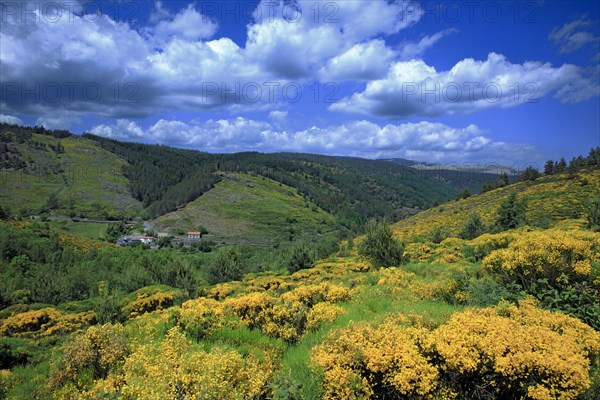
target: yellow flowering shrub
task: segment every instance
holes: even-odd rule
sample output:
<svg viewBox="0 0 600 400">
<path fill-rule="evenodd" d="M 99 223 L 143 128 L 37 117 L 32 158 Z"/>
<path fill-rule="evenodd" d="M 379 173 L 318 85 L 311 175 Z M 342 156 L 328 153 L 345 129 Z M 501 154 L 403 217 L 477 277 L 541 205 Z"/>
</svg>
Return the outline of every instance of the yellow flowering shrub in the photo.
<svg viewBox="0 0 600 400">
<path fill-rule="evenodd" d="M 469 310 L 452 315 L 449 321 L 432 332 L 428 340 L 427 350 L 439 360 L 441 370 L 452 386 L 465 396 L 471 396 L 478 387 L 487 392 L 487 396 L 518 399 L 527 398 L 542 400 L 575 398 L 589 386 L 589 357 L 592 352 L 599 353 L 600 334 L 574 318 L 537 309 L 530 303 L 525 302 L 519 307 L 512 305 L 500 312 L 496 309 Z"/>
<path fill-rule="evenodd" d="M 421 352 L 419 346 L 420 338 L 424 333 L 424 328 L 407 327 L 397 323 L 393 318 L 375 328 L 365 323 L 357 324 L 345 329 L 334 331 L 324 342 L 313 350 L 311 360 L 313 364 L 323 369 L 324 379 L 324 399 L 368 398 L 373 396 L 394 398 L 401 396 L 424 396 L 434 391 L 438 377 L 438 371 Z"/>
<path fill-rule="evenodd" d="M 199 339 L 209 335 L 224 325 L 225 314 L 222 303 L 212 299 L 206 298 L 198 298 L 200 299 L 190 300 L 182 304 L 182 306 L 173 311 L 176 324 L 185 332 L 193 336 L 194 338 Z"/>
<path fill-rule="evenodd" d="M 10 370 L 6 369 L 0 369 L 0 398 L 5 398 L 6 395 L 8 390 L 11 386 L 11 374 Z"/>
<path fill-rule="evenodd" d="M 244 357 L 236 351 L 218 347 L 205 352 L 191 344 L 178 328 L 173 328 L 167 334 L 165 339 L 158 345 L 148 344 L 140 347 L 126 359 L 123 369 L 124 373 L 124 382 L 121 392 L 127 399 L 145 399 L 149 400 L 176 399 L 204 400 L 213 399 L 235 399 L 260 398 L 265 396 L 269 390 L 267 385 L 273 373 L 272 363 L 267 356 L 263 361 L 251 355 Z"/>
<path fill-rule="evenodd" d="M 343 286 L 323 283 L 318 285 L 307 285 L 296 288 L 277 297 L 266 292 L 256 292 L 225 300 L 223 304 L 224 309 L 229 310 L 251 329 L 259 329 L 265 334 L 291 342 L 297 340 L 307 328 L 307 315 L 313 307 L 323 302 L 333 303 L 350 299 L 350 290 Z M 311 328 L 315 328 L 319 322 L 313 317 Z"/>
<path fill-rule="evenodd" d="M 14 314 L 4 320 L 0 326 L 0 336 L 31 337 L 44 336 L 48 336 L 56 334 L 63 334 L 79 330 L 84 328 L 90 324 L 95 322 L 95 314 L 92 312 L 88 312 L 76 314 L 65 314 L 53 308 L 49 307 L 38 310 L 32 310 Z"/>
<path fill-rule="evenodd" d="M 59 238 L 59 243 L 61 247 L 68 247 L 77 249 L 83 252 L 87 252 L 90 250 L 95 249 L 97 250 L 102 248 L 111 247 L 117 247 L 110 243 L 98 240 L 90 239 L 85 237 L 64 232 L 60 232 L 58 236 Z"/>
<path fill-rule="evenodd" d="M 230 296 L 235 292 L 237 288 L 234 284 L 230 283 L 220 283 L 211 288 L 208 293 L 209 296 L 217 300 L 221 300 L 226 298 Z"/>
<path fill-rule="evenodd" d="M 517 235 L 513 232 L 500 232 L 502 233 L 492 234 L 486 233 L 468 242 L 474 247 L 474 253 L 478 259 L 482 259 L 484 257 L 488 255 L 493 251 L 499 249 L 507 248 Z"/>
<path fill-rule="evenodd" d="M 281 298 L 285 301 L 295 302 L 296 301 L 304 304 L 310 307 L 320 302 L 328 301 L 333 303 L 348 300 L 350 297 L 350 293 L 349 289 L 343 286 L 326 283 L 324 283 L 317 285 L 307 285 L 301 286 L 289 292 L 283 294 Z"/>
<path fill-rule="evenodd" d="M 534 300 L 528 299 L 517 305 L 505 303 L 495 308 L 471 309 L 452 315 L 448 321 L 440 326 L 428 323 L 420 316 L 400 314 L 391 316 L 378 326 L 362 322 L 330 333 L 323 343 L 312 350 L 311 364 L 323 370 L 323 390 L 325 399 L 400 398 L 455 399 L 468 398 L 499 398 L 544 400 L 576 398 L 590 386 L 589 367 L 600 355 L 600 333 L 575 318 L 538 309 Z"/>
<path fill-rule="evenodd" d="M 415 280 L 408 285 L 410 291 L 422 299 L 436 300 L 452 302 L 456 301 L 460 301 L 465 294 L 458 291 L 459 287 L 458 282 L 450 278 L 439 277 L 439 278 L 431 281 Z"/>
<path fill-rule="evenodd" d="M 328 302 L 317 303 L 307 314 L 306 317 L 306 330 L 312 330 L 317 328 L 324 323 L 331 323 L 335 321 L 337 317 L 345 313 L 345 309 L 339 306 L 332 304 Z"/>
<path fill-rule="evenodd" d="M 50 386 L 56 388 L 69 381 L 78 389 L 82 389 L 78 375 L 85 371 L 90 371 L 95 379 L 107 377 L 110 370 L 123 363 L 129 351 L 129 346 L 123 328 L 120 324 L 113 325 L 106 324 L 101 326 L 93 326 L 83 333 L 72 337 L 62 345 L 61 350 L 63 357 L 54 361 L 54 366 L 50 381 Z M 70 392 L 68 384 L 66 392 Z"/>
<path fill-rule="evenodd" d="M 500 274 L 510 280 L 515 280 L 526 289 L 538 279 L 547 279 L 550 284 L 554 285 L 563 275 L 574 281 L 585 280 L 591 272 L 591 260 L 600 260 L 600 234 L 591 232 L 578 231 L 546 230 L 521 233 L 507 248 L 493 251 L 484 259 L 484 267 L 489 270 Z"/>
<path fill-rule="evenodd" d="M 133 318 L 139 315 L 146 313 L 164 309 L 173 306 L 175 302 L 184 298 L 186 296 L 180 291 L 167 291 L 159 290 L 143 291 L 146 289 L 141 289 L 136 295 L 134 300 L 125 304 L 122 308 L 122 313 L 130 318 Z"/>
<path fill-rule="evenodd" d="M 379 285 L 390 285 L 401 288 L 405 288 L 412 282 L 416 279 L 415 273 L 403 271 L 402 269 L 395 267 L 391 267 L 389 268 L 381 269 L 379 272 L 380 280 L 376 283 Z"/>
</svg>

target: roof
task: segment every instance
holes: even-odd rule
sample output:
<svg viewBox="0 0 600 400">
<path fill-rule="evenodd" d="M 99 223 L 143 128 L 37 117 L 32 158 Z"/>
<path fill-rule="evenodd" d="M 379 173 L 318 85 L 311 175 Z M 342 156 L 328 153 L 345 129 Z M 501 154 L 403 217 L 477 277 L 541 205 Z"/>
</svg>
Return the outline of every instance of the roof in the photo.
<svg viewBox="0 0 600 400">
<path fill-rule="evenodd" d="M 202 233 L 200 232 L 187 232 L 188 235 L 199 235 Z"/>
</svg>

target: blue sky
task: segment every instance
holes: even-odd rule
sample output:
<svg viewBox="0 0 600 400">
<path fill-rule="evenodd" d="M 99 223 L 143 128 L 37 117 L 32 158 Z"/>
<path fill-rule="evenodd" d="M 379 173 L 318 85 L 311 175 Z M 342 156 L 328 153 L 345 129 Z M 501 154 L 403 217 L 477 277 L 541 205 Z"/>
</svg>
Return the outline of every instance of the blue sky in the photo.
<svg viewBox="0 0 600 400">
<path fill-rule="evenodd" d="M 125 140 L 156 143 L 213 152 L 256 151 L 292 151 L 379 158 L 400 157 L 433 162 L 496 162 L 521 165 L 587 153 L 592 146 L 600 146 L 600 4 L 590 1 L 460 1 L 456 2 L 383 0 L 305 1 L 127 1 L 16 1 L 0 0 L 0 121 L 36 124 Z"/>
</svg>

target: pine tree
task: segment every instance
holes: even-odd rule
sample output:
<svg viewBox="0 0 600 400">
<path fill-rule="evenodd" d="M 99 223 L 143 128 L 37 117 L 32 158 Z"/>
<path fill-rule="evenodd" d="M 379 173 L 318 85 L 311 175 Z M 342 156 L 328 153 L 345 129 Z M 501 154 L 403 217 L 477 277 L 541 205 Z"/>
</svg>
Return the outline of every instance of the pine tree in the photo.
<svg viewBox="0 0 600 400">
<path fill-rule="evenodd" d="M 553 161 L 554 160 L 547 160 L 544 167 L 544 175 L 550 175 L 554 173 L 555 171 L 555 165 Z"/>
<path fill-rule="evenodd" d="M 526 209 L 526 203 L 517 199 L 516 194 L 513 192 L 506 200 L 502 202 L 497 212 L 498 214 L 496 222 L 496 225 L 502 230 L 514 229 L 527 223 L 525 211 Z"/>
</svg>

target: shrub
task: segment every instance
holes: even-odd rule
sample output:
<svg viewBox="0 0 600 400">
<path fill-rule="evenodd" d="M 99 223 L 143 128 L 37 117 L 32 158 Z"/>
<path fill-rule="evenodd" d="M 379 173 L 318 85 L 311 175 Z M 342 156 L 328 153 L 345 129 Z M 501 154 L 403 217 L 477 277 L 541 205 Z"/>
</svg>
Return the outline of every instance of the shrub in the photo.
<svg viewBox="0 0 600 400">
<path fill-rule="evenodd" d="M 518 200 L 514 191 L 506 200 L 501 203 L 497 211 L 496 226 L 502 230 L 514 229 L 527 223 L 525 211 L 526 211 L 526 204 L 524 200 Z"/>
<path fill-rule="evenodd" d="M 598 197 L 588 205 L 587 224 L 588 228 L 596 231 L 600 231 L 600 197 Z"/>
<path fill-rule="evenodd" d="M 154 399 L 226 399 L 264 398 L 269 391 L 268 385 L 273 373 L 272 362 L 267 356 L 263 362 L 251 354 L 245 357 L 236 351 L 217 346 L 208 351 L 202 350 L 188 341 L 177 327 L 169 330 L 164 341 L 157 345 L 143 345 L 127 358 L 124 367 L 124 383 L 121 391 L 125 398 Z"/>
<path fill-rule="evenodd" d="M 303 244 L 294 247 L 288 260 L 287 264 L 287 268 L 290 273 L 296 272 L 302 269 L 306 269 L 314 267 L 314 261 L 307 246 Z"/>
<path fill-rule="evenodd" d="M 83 381 L 77 377 L 86 372 L 90 373 L 94 379 L 102 379 L 107 377 L 111 369 L 115 368 L 123 363 L 129 351 L 129 345 L 124 333 L 123 327 L 119 324 L 114 325 L 107 324 L 91 327 L 84 333 L 74 336 L 64 343 L 61 348 L 63 358 L 55 359 L 50 381 L 50 385 L 55 389 L 70 380 L 81 390 Z"/>
<path fill-rule="evenodd" d="M 468 218 L 467 221 L 461 230 L 459 234 L 460 238 L 469 240 L 477 237 L 485 233 L 485 228 L 480 215 L 477 213 L 471 213 Z"/>
<path fill-rule="evenodd" d="M 528 398 L 542 400 L 576 398 L 590 386 L 589 366 L 600 354 L 600 333 L 576 319 L 565 315 L 538 309 L 532 300 L 524 300 L 518 306 L 505 303 L 496 308 L 471 309 L 452 315 L 446 323 L 432 330 L 424 327 L 421 322 L 404 315 L 392 316 L 378 326 L 361 323 L 331 333 L 322 344 L 314 348 L 311 359 L 313 365 L 323 370 L 324 399 L 399 398 L 453 398 L 483 399 L 502 398 L 521 399 Z"/>
<path fill-rule="evenodd" d="M 547 230 L 542 232 L 538 231 L 523 233 L 506 248 L 493 251 L 484 259 L 484 268 L 496 274 L 505 282 L 515 282 L 522 286 L 525 290 L 529 290 L 532 284 L 540 279 L 546 279 L 549 285 L 556 288 L 563 287 L 564 276 L 572 283 L 589 280 L 592 269 L 591 260 L 600 258 L 600 237 L 596 234 L 583 231 L 574 231 L 566 232 L 559 230 Z"/>
<path fill-rule="evenodd" d="M 402 326 L 391 318 L 377 328 L 365 323 L 356 324 L 348 328 L 332 332 L 323 343 L 313 350 L 311 360 L 314 365 L 323 369 L 324 379 L 324 399 L 346 399 L 420 397 L 433 393 L 439 372 L 419 350 L 418 337 L 424 334 L 424 329 L 418 329 Z"/>
<path fill-rule="evenodd" d="M 172 317 L 177 325 L 186 333 L 196 340 L 200 340 L 211 334 L 217 329 L 223 326 L 224 322 L 224 316 L 223 303 L 217 301 L 212 299 L 204 298 L 186 301 L 180 308 L 175 311 Z"/>
<path fill-rule="evenodd" d="M 244 276 L 244 268 L 239 256 L 235 250 L 231 249 L 229 250 L 220 252 L 214 262 L 209 265 L 206 271 L 206 278 L 209 284 L 223 283 L 223 282 L 239 280 Z"/>
<path fill-rule="evenodd" d="M 360 253 L 371 260 L 376 265 L 385 267 L 402 265 L 403 257 L 404 250 L 403 245 L 394 239 L 392 230 L 385 220 L 380 222 L 376 220 L 372 219 L 365 225 L 366 236 L 359 248 Z"/>
<path fill-rule="evenodd" d="M 600 334 L 574 318 L 537 309 L 531 302 L 522 302 L 520 306 L 510 305 L 500 309 L 469 310 L 453 315 L 447 323 L 433 331 L 427 350 L 434 353 L 442 371 L 441 380 L 464 398 L 529 398 L 538 399 L 575 398 L 589 386 L 588 358 L 596 356 L 600 350 Z"/>
</svg>

